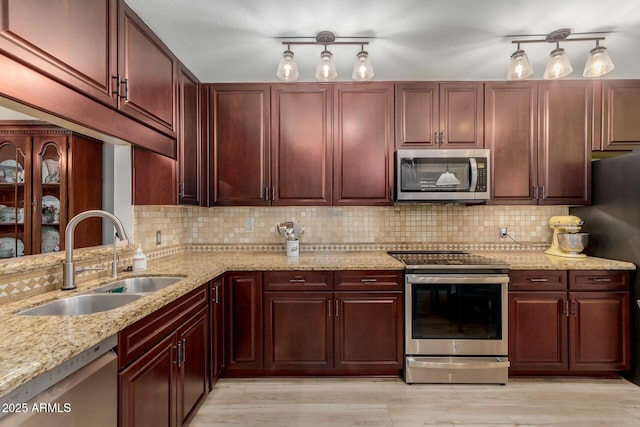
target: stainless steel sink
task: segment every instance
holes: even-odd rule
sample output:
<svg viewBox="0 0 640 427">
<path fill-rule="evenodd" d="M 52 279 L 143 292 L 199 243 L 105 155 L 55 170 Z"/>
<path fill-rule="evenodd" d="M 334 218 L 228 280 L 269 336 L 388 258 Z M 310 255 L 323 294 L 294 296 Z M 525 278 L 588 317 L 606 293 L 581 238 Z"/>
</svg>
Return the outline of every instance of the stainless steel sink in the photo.
<svg viewBox="0 0 640 427">
<path fill-rule="evenodd" d="M 82 294 L 56 300 L 27 310 L 16 313 L 19 315 L 46 316 L 57 315 L 81 315 L 90 314 L 112 310 L 125 305 L 142 297 L 144 295 L 128 294 Z"/>
<path fill-rule="evenodd" d="M 101 293 L 113 293 L 125 294 L 148 293 L 157 291 L 184 279 L 183 277 L 163 276 L 148 276 L 146 277 L 137 277 L 118 280 L 95 289 L 94 292 Z"/>
</svg>

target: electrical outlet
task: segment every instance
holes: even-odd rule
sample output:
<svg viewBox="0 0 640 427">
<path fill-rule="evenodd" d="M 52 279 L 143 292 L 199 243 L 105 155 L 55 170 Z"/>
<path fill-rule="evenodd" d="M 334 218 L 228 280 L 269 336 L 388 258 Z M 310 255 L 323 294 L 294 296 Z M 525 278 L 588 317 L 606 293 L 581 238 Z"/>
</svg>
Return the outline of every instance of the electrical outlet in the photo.
<svg viewBox="0 0 640 427">
<path fill-rule="evenodd" d="M 245 218 L 245 231 L 253 231 L 254 229 L 254 218 L 249 217 L 251 218 Z"/>
<path fill-rule="evenodd" d="M 500 226 L 499 229 L 499 237 L 502 238 L 506 238 L 507 236 L 507 227 L 505 226 Z"/>
<path fill-rule="evenodd" d="M 156 232 L 156 245 L 160 245 L 161 243 L 161 231 L 159 230 L 157 231 Z"/>
</svg>

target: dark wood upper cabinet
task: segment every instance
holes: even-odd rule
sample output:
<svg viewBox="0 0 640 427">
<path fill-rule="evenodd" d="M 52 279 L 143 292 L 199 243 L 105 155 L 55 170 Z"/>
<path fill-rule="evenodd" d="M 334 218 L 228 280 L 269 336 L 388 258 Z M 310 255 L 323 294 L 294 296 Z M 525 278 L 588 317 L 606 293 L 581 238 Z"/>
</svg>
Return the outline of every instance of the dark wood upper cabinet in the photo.
<svg viewBox="0 0 640 427">
<path fill-rule="evenodd" d="M 117 20 L 118 0 L 97 0 L 93 1 L 79 0 L 1 0 L 0 5 L 0 50 L 23 63 L 43 73 L 88 95 L 102 103 L 115 107 L 118 99 L 111 94 L 114 87 L 113 77 L 117 74 Z"/>
<path fill-rule="evenodd" d="M 604 80 L 602 83 L 603 123 L 601 147 L 594 147 L 594 150 L 632 150 L 640 147 L 640 113 L 640 80 L 624 80 L 612 81 Z"/>
<path fill-rule="evenodd" d="M 445 83 L 429 82 L 408 82 L 396 84 L 396 125 L 395 144 L 396 148 L 482 148 L 484 144 L 483 125 L 483 82 L 449 82 Z"/>
<path fill-rule="evenodd" d="M 514 82 L 486 83 L 485 103 L 486 146 L 492 150 L 492 203 L 543 204 L 588 204 L 590 200 L 590 168 L 593 114 L 593 82 L 577 81 L 555 81 L 551 82 Z"/>
<path fill-rule="evenodd" d="M 169 50 L 131 9 L 128 5 L 121 1 L 119 9 L 118 89 L 119 109 L 131 117 L 172 137 L 176 137 L 176 109 L 177 59 Z"/>
<path fill-rule="evenodd" d="M 487 82 L 485 86 L 485 147 L 491 150 L 491 203 L 537 204 L 537 200 L 534 196 L 534 188 L 537 184 L 538 159 L 537 152 L 538 139 L 537 118 L 537 84 L 529 82 Z"/>
<path fill-rule="evenodd" d="M 334 140 L 333 205 L 391 205 L 393 201 L 392 191 L 393 169 L 394 101 L 394 85 L 389 83 L 345 84 L 334 85 Z"/>
<path fill-rule="evenodd" d="M 589 204 L 591 196 L 591 152 L 593 132 L 593 83 L 589 81 L 554 81 L 552 82 L 539 82 L 539 120 L 538 171 L 538 199 L 540 204 Z"/>
<path fill-rule="evenodd" d="M 271 169 L 272 205 L 307 205 L 322 206 L 331 205 L 332 199 L 332 106 L 333 94 L 331 85 L 301 83 L 296 85 L 284 84 L 271 85 L 272 134 L 271 139 Z"/>
<path fill-rule="evenodd" d="M 133 179 L 132 200 L 134 205 L 175 205 L 177 202 L 176 175 L 176 161 L 172 159 L 142 148 L 134 147 L 132 151 L 132 157 Z"/>
<path fill-rule="evenodd" d="M 210 180 L 210 189 L 209 204 L 214 205 L 269 205 L 271 190 L 269 184 L 270 169 L 269 146 L 270 124 L 270 86 L 265 84 L 223 84 L 209 86 L 209 108 Z"/>
<path fill-rule="evenodd" d="M 201 205 L 203 193 L 202 189 L 204 164 L 202 164 L 203 154 L 200 123 L 200 81 L 181 64 L 179 75 L 179 96 L 178 156 L 178 194 L 180 204 L 188 204 Z"/>
</svg>

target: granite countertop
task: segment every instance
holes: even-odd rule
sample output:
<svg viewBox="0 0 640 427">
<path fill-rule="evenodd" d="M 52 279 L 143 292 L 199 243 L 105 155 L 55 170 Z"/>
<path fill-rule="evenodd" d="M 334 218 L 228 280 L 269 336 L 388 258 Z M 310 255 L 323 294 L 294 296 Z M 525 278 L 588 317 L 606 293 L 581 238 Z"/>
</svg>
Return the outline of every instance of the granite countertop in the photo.
<svg viewBox="0 0 640 427">
<path fill-rule="evenodd" d="M 144 275 L 173 275 L 185 278 L 175 284 L 148 295 L 117 309 L 105 312 L 79 316 L 18 316 L 15 312 L 57 299 L 88 291 L 111 281 L 108 277 L 79 284 L 75 291 L 55 291 L 0 306 L 0 321 L 3 326 L 3 338 L 0 342 L 0 396 L 7 394 L 22 384 L 62 363 L 192 290 L 227 271 L 323 270 L 403 270 L 404 265 L 382 251 L 344 252 L 302 252 L 298 259 L 290 260 L 281 252 L 198 252 L 188 251 L 148 262 L 150 267 L 142 274 L 122 273 L 119 278 Z M 582 260 L 555 260 L 539 251 L 471 251 L 475 254 L 501 259 L 511 264 L 513 269 L 608 269 L 633 270 L 634 264 L 589 257 Z"/>
</svg>

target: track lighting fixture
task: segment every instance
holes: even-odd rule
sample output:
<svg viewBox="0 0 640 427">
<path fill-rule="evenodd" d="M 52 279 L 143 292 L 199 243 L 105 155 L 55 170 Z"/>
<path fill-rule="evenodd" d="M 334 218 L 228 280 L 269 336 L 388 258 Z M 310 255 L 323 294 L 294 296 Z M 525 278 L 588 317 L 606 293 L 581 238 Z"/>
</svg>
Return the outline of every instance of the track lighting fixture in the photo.
<svg viewBox="0 0 640 427">
<path fill-rule="evenodd" d="M 325 82 L 337 80 L 338 73 L 333 55 L 328 49 L 328 45 L 360 45 L 362 49 L 357 53 L 352 75 L 353 80 L 358 81 L 369 81 L 373 79 L 374 73 L 369 56 L 368 52 L 364 50 L 364 46 L 369 44 L 369 42 L 355 39 L 370 39 L 370 37 L 341 37 L 341 39 L 351 39 L 338 41 L 334 33 L 329 31 L 321 31 L 314 37 L 297 37 L 300 39 L 312 39 L 305 41 L 282 41 L 288 47 L 283 53 L 276 74 L 279 79 L 285 81 L 296 81 L 299 77 L 298 69 L 294 59 L 294 55 L 291 49 L 291 45 L 323 45 L 324 48 L 320 54 L 320 59 L 316 67 L 315 76 L 316 80 Z"/>
<path fill-rule="evenodd" d="M 563 28 L 547 34 L 544 39 L 526 39 L 512 40 L 517 46 L 517 50 L 512 54 L 506 80 L 521 80 L 533 76 L 533 69 L 524 50 L 520 49 L 520 43 L 556 43 L 556 48 L 552 50 L 543 75 L 543 79 L 559 79 L 568 76 L 573 70 L 565 49 L 560 47 L 560 43 L 580 41 L 596 41 L 596 47 L 590 51 L 583 73 L 583 77 L 599 77 L 611 72 L 615 67 L 605 47 L 599 45 L 599 41 L 606 38 L 601 36 L 591 37 L 577 37 L 571 38 L 571 29 Z M 599 33 L 577 33 L 582 35 L 595 34 Z M 541 35 L 533 35 L 538 38 Z"/>
</svg>

